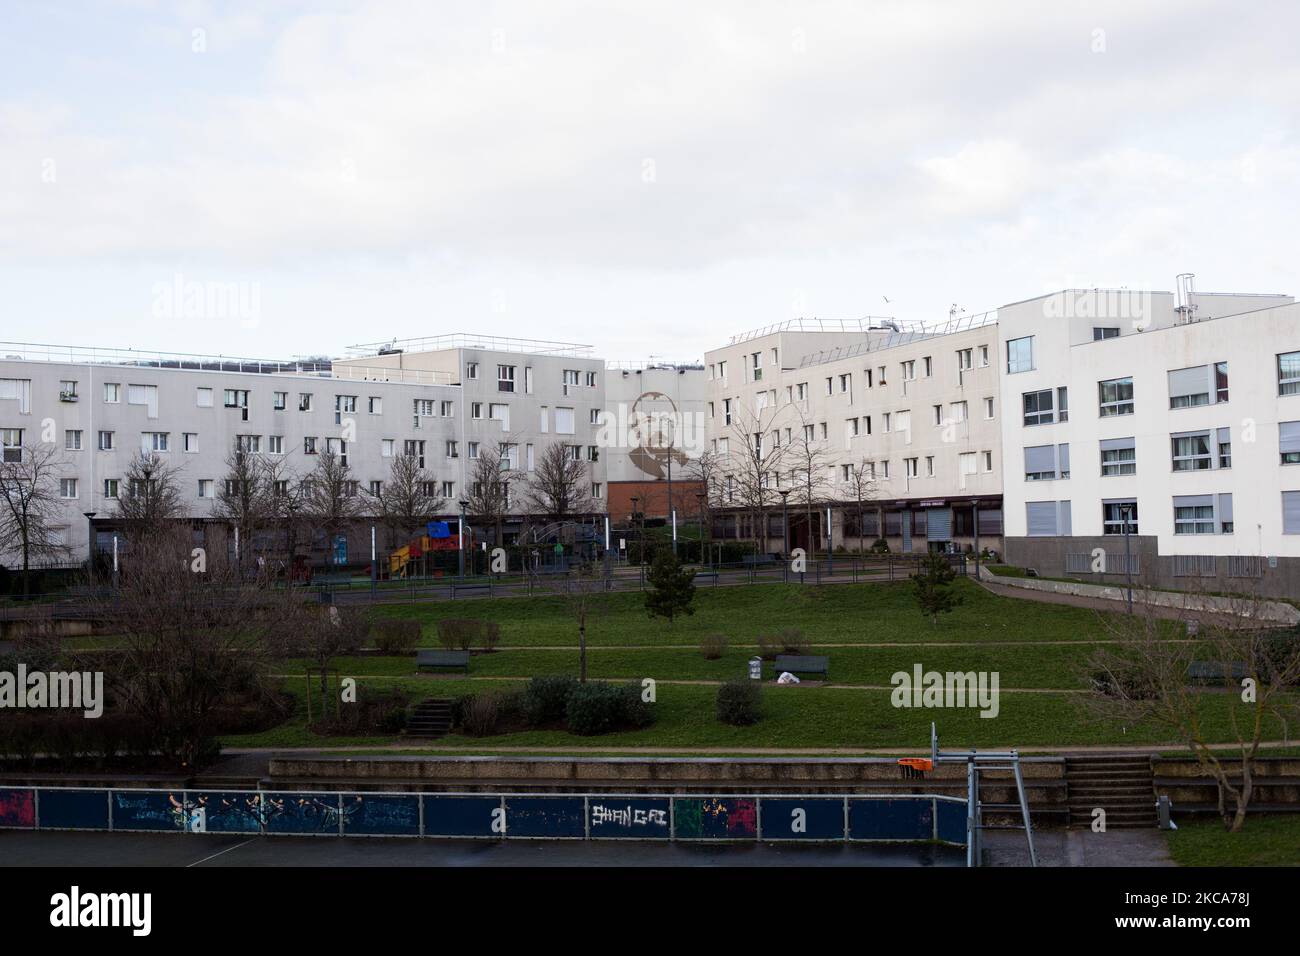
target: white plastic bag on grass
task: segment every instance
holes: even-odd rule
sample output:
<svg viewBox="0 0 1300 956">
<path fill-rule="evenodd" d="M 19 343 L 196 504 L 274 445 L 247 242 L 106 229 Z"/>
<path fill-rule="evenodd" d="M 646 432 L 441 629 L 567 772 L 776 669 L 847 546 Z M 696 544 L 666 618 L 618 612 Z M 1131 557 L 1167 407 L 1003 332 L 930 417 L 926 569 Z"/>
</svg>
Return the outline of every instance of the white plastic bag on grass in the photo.
<svg viewBox="0 0 1300 956">
<path fill-rule="evenodd" d="M 783 672 L 778 679 L 776 683 L 786 685 L 800 683 L 800 680 L 796 676 L 789 672 Z"/>
</svg>

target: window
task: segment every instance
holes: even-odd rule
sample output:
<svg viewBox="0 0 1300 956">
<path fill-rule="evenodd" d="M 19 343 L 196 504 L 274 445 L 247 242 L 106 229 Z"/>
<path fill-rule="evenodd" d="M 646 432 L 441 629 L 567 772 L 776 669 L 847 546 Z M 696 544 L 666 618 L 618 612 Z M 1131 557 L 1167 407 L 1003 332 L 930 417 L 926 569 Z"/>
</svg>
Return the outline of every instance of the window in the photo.
<svg viewBox="0 0 1300 956">
<path fill-rule="evenodd" d="M 579 370 L 564 369 L 562 373 L 562 380 L 564 385 L 578 386 L 579 382 Z"/>
<path fill-rule="evenodd" d="M 1042 391 L 1028 392 L 1023 394 L 1024 417 L 1024 426 L 1032 426 L 1052 423 L 1056 420 L 1053 404 L 1053 392 L 1050 388 Z"/>
<path fill-rule="evenodd" d="M 107 499 L 115 499 L 118 497 L 119 479 L 103 479 L 103 497 Z"/>
<path fill-rule="evenodd" d="M 585 383 L 586 387 L 597 388 L 597 373 L 593 371 L 587 371 L 585 374 Z"/>
<path fill-rule="evenodd" d="M 479 457 L 479 451 L 480 443 L 475 441 L 469 441 L 467 444 L 467 457 L 471 460 L 477 460 Z"/>
<path fill-rule="evenodd" d="M 454 417 L 454 402 L 444 400 L 439 403 L 439 411 L 440 417 L 447 418 Z"/>
<path fill-rule="evenodd" d="M 943 405 L 933 405 L 933 422 L 935 426 L 941 426 L 944 424 Z"/>
<path fill-rule="evenodd" d="M 1093 340 L 1096 341 L 1118 337 L 1120 333 L 1119 327 L 1093 327 Z"/>
<path fill-rule="evenodd" d="M 589 424 L 593 426 L 597 426 L 601 424 L 601 417 L 602 413 L 600 409 L 596 408 L 592 408 L 589 412 Z M 712 403 L 710 403 L 710 408 L 712 407 Z"/>
<path fill-rule="evenodd" d="M 212 479 L 199 479 L 197 483 L 198 485 L 198 498 L 203 499 L 209 499 L 213 498 L 214 482 Z"/>
<path fill-rule="evenodd" d="M 909 360 L 901 362 L 902 376 L 904 381 L 910 381 L 915 380 L 915 360 Z"/>
<path fill-rule="evenodd" d="M 603 487 L 602 483 L 594 482 L 591 486 L 591 496 L 596 499 L 603 497 Z"/>
<path fill-rule="evenodd" d="M 856 417 L 854 418 L 846 419 L 846 437 L 850 438 L 858 436 L 860 426 L 859 421 Z"/>
<path fill-rule="evenodd" d="M 557 434 L 575 434 L 575 427 L 574 408 L 569 408 L 557 407 L 555 410 L 555 430 Z"/>
<path fill-rule="evenodd" d="M 1102 381 L 1098 383 L 1099 395 L 1099 411 L 1100 417 L 1109 417 L 1134 414 L 1133 381 L 1131 377 Z"/>
<path fill-rule="evenodd" d="M 833 377 L 826 377 L 825 382 L 825 393 L 828 397 L 833 394 Z"/>
<path fill-rule="evenodd" d="M 511 365 L 497 365 L 498 391 L 508 392 L 515 392 L 516 367 Z"/>
<path fill-rule="evenodd" d="M 934 456 L 926 456 L 926 476 L 931 478 L 935 476 L 934 461 Z"/>
<path fill-rule="evenodd" d="M 988 367 L 990 363 L 989 356 L 989 346 L 985 345 L 981 345 L 979 348 L 980 362 L 980 367 Z"/>
<path fill-rule="evenodd" d="M 60 383 L 59 400 L 63 402 L 76 402 L 78 398 L 77 389 L 77 381 L 73 380 L 62 380 Z"/>
<path fill-rule="evenodd" d="M 847 394 L 851 392 L 851 374 L 841 374 L 839 377 L 840 394 Z"/>
<path fill-rule="evenodd" d="M 335 424 L 342 424 L 342 415 L 349 414 L 355 414 L 356 410 L 356 402 L 357 396 L 347 395 L 336 395 L 335 420 Z"/>
<path fill-rule="evenodd" d="M 395 439 L 381 439 L 381 457 L 386 458 L 390 458 L 394 456 L 395 452 Z"/>
<path fill-rule="evenodd" d="M 1106 477 L 1132 475 L 1136 474 L 1136 462 L 1135 441 L 1133 437 L 1103 440 L 1100 444 L 1101 454 L 1101 476 Z"/>
<path fill-rule="evenodd" d="M 883 479 L 888 480 L 890 476 L 889 460 L 884 460 L 880 463 L 881 467 L 881 474 Z"/>
<path fill-rule="evenodd" d="M 60 497 L 66 499 L 74 499 L 78 497 L 78 482 L 76 478 L 62 478 L 60 481 Z"/>
<path fill-rule="evenodd" d="M 986 397 L 984 400 L 984 416 L 986 420 L 992 420 L 994 417 L 994 397 Z"/>
<path fill-rule="evenodd" d="M 968 348 L 956 351 L 959 371 L 971 370 L 973 363 L 973 350 Z"/>
<path fill-rule="evenodd" d="M 595 462 L 599 461 L 599 446 L 587 446 L 587 460 L 591 462 Z"/>
<path fill-rule="evenodd" d="M 454 440 L 447 440 L 445 446 L 445 455 L 447 458 L 454 459 L 459 457 L 458 442 Z"/>
<path fill-rule="evenodd" d="M 967 401 L 963 401 L 951 402 L 950 411 L 952 420 L 957 423 L 966 422 L 968 414 Z"/>
<path fill-rule="evenodd" d="M 223 403 L 226 408 L 243 408 L 248 406 L 248 390 L 228 389 L 223 389 Z"/>
<path fill-rule="evenodd" d="M 261 435 L 236 435 L 236 446 L 239 452 L 250 454 L 257 454 L 261 452 Z M 327 443 L 337 441 L 334 439 L 327 439 Z"/>
<path fill-rule="evenodd" d="M 382 397 L 376 396 L 370 396 L 368 399 L 368 413 L 374 415 L 381 415 L 383 402 Z"/>
<path fill-rule="evenodd" d="M 1278 389 L 1279 396 L 1295 395 L 1300 394 L 1300 351 L 1296 351 L 1277 355 Z"/>
<path fill-rule="evenodd" d="M 268 453 L 278 455 L 283 454 L 283 436 L 276 435 L 268 436 Z"/>
<path fill-rule="evenodd" d="M 510 418 L 509 414 L 510 408 L 508 404 L 501 404 L 491 403 L 489 406 L 489 419 L 500 422 L 502 431 L 510 431 Z"/>
<path fill-rule="evenodd" d="M 422 440 L 404 440 L 403 456 L 417 459 L 418 466 L 422 469 L 425 465 L 425 442 Z M 455 457 L 455 455 L 449 453 L 447 457 Z"/>
<path fill-rule="evenodd" d="M 1037 481 L 1063 479 L 1069 478 L 1070 471 L 1069 462 L 1069 443 L 1057 445 L 1029 446 L 1024 448 L 1025 481 Z"/>
<path fill-rule="evenodd" d="M 161 432 L 147 432 L 142 434 L 142 451 L 146 453 L 153 452 L 167 452 L 169 449 L 169 433 Z"/>
<path fill-rule="evenodd" d="M 414 399 L 413 404 L 414 414 L 418 423 L 418 417 L 432 417 L 434 414 L 435 405 L 433 400 L 427 399 Z"/>
<path fill-rule="evenodd" d="M 100 451 L 109 451 L 114 449 L 114 431 L 99 431 L 97 444 Z"/>
<path fill-rule="evenodd" d="M 1300 534 L 1300 491 L 1282 491 L 1283 534 Z"/>
<path fill-rule="evenodd" d="M 1069 536 L 1071 532 L 1071 501 L 1038 501 L 1026 502 L 1026 532 L 1028 536 Z"/>
<path fill-rule="evenodd" d="M 1217 430 L 1218 455 L 1219 459 L 1218 467 L 1223 469 L 1231 468 L 1232 464 L 1231 435 L 1231 428 L 1224 427 Z"/>
<path fill-rule="evenodd" d="M 300 412 L 310 412 L 312 409 L 312 393 L 299 393 L 299 400 L 298 407 Z"/>
<path fill-rule="evenodd" d="M 471 418 L 477 420 L 483 418 L 483 403 L 479 402 L 473 402 L 471 405 Z"/>
<path fill-rule="evenodd" d="M 199 387 L 196 391 L 196 403 L 197 407 L 213 407 L 214 396 L 214 392 L 212 388 Z"/>
<path fill-rule="evenodd" d="M 379 497 L 382 493 L 382 480 L 371 480 L 368 484 L 368 492 L 371 497 Z"/>
<path fill-rule="evenodd" d="M 277 391 L 273 393 L 273 409 L 277 411 L 285 410 L 287 405 L 287 392 Z"/>
<path fill-rule="evenodd" d="M 1104 499 L 1102 503 L 1103 515 L 1103 535 L 1122 535 L 1126 531 L 1132 535 L 1138 534 L 1138 515 L 1136 499 Z"/>
<path fill-rule="evenodd" d="M 808 396 L 808 383 L 798 383 L 795 387 L 797 401 L 802 402 L 806 400 Z"/>
<path fill-rule="evenodd" d="M 303 442 L 304 455 L 313 455 L 317 454 L 317 437 L 313 436 L 305 436 Z"/>
<path fill-rule="evenodd" d="M 993 458 L 991 449 L 983 452 L 984 462 L 984 472 L 992 472 L 993 468 Z"/>
<path fill-rule="evenodd" d="M 453 481 L 443 481 L 441 485 L 441 497 L 450 498 L 455 496 L 455 485 Z"/>
<path fill-rule="evenodd" d="M 977 473 L 977 460 L 976 453 L 973 452 L 959 453 L 959 474 L 964 479 Z"/>
<path fill-rule="evenodd" d="M 923 376 L 928 378 L 932 376 L 933 365 L 931 356 L 926 356 L 922 358 L 923 368 Z"/>
<path fill-rule="evenodd" d="M 905 477 L 912 478 L 918 477 L 918 458 L 905 458 Z"/>
<path fill-rule="evenodd" d="M 883 432 L 889 432 L 891 428 L 891 413 L 885 412 L 883 415 Z"/>
<path fill-rule="evenodd" d="M 182 451 L 188 453 L 194 453 L 198 451 L 198 433 L 183 433 L 182 438 Z"/>
<path fill-rule="evenodd" d="M 120 389 L 121 387 L 119 383 L 104 383 L 103 389 L 104 399 L 104 403 L 115 404 L 120 402 Z"/>
<path fill-rule="evenodd" d="M 1214 503 L 1212 495 L 1201 495 L 1199 496 L 1175 496 L 1173 500 L 1174 508 L 1174 535 L 1205 534 L 1214 534 L 1216 527 Z"/>
<path fill-rule="evenodd" d="M 1279 443 L 1280 463 L 1284 465 L 1300 464 L 1300 421 L 1279 423 Z"/>
<path fill-rule="evenodd" d="M 1033 370 L 1033 336 L 1028 336 L 1007 341 L 1007 372 L 1013 374 Z"/>
<path fill-rule="evenodd" d="M 1220 362 L 1215 364 L 1214 368 L 1216 396 L 1215 403 L 1223 403 L 1229 401 L 1228 372 L 1228 362 Z"/>
<path fill-rule="evenodd" d="M 1218 363 L 1214 366 L 1200 366 L 1168 371 L 1169 407 L 1173 409 L 1202 406 L 1210 404 L 1214 401 L 1226 401 L 1228 392 L 1227 385 L 1227 363 Z M 1219 366 L 1222 366 L 1222 399 L 1218 398 L 1219 392 Z"/>
<path fill-rule="evenodd" d="M 1176 472 L 1203 470 L 1209 470 L 1214 466 L 1210 446 L 1210 433 L 1207 431 L 1194 433 L 1179 433 L 1171 436 L 1172 452 L 1172 470 Z"/>
<path fill-rule="evenodd" d="M 479 364 L 476 362 L 467 362 L 465 368 L 466 378 L 469 380 L 476 380 L 478 377 L 478 372 Z"/>
<path fill-rule="evenodd" d="M 65 430 L 65 450 L 78 451 L 82 449 L 82 440 L 83 432 L 80 430 Z"/>
</svg>

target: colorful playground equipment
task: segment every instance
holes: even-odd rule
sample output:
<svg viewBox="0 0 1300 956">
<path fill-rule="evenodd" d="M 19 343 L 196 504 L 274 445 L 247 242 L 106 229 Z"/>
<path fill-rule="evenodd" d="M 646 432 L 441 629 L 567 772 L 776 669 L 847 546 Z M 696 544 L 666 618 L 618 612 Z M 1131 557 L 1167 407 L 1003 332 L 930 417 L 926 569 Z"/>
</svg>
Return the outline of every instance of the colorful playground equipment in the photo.
<svg viewBox="0 0 1300 956">
<path fill-rule="evenodd" d="M 429 555 L 440 552 L 456 553 L 460 547 L 460 535 L 447 533 L 440 536 L 426 534 L 412 540 L 406 545 L 391 552 L 388 561 L 389 578 L 405 578 L 411 571 L 412 562 L 417 562 Z M 427 564 L 423 570 L 428 571 Z"/>
</svg>

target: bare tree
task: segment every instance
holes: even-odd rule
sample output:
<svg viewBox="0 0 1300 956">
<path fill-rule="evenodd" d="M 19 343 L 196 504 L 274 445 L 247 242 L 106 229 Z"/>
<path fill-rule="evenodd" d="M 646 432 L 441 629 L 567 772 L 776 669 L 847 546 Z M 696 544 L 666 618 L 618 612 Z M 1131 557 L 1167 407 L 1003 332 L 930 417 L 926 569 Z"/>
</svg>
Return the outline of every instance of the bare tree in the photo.
<svg viewBox="0 0 1300 956">
<path fill-rule="evenodd" d="M 18 554 L 21 563 L 22 593 L 24 597 L 30 596 L 30 572 L 34 562 L 40 564 L 66 555 L 69 548 L 52 524 L 61 513 L 59 484 L 65 469 L 65 463 L 54 445 L 46 443 L 19 446 L 17 460 L 5 459 L 0 465 L 0 554 Z M 12 457 L 12 448 L 5 454 Z"/>
<path fill-rule="evenodd" d="M 767 550 L 767 513 L 776 500 L 776 488 L 780 473 L 788 460 L 789 446 L 780 442 L 778 424 L 784 418 L 777 407 L 751 414 L 737 399 L 733 399 L 727 449 L 722 461 L 723 479 L 722 495 L 726 504 L 738 504 L 749 517 L 754 537 L 760 550 Z"/>
<path fill-rule="evenodd" d="M 473 464 L 465 496 L 467 515 L 485 527 L 493 527 L 495 535 L 495 544 L 501 545 L 501 526 L 510 509 L 511 459 L 500 446 L 497 450 L 481 449 Z"/>
<path fill-rule="evenodd" d="M 352 479 L 349 467 L 339 454 L 328 450 L 319 455 L 315 467 L 302 484 L 300 513 L 327 536 L 327 551 L 338 535 L 343 534 L 362 511 L 357 481 Z"/>
<path fill-rule="evenodd" d="M 136 551 L 152 539 L 169 531 L 185 514 L 179 486 L 179 469 L 169 464 L 156 452 L 141 452 L 133 457 L 126 470 L 124 481 L 119 488 L 115 515 L 131 548 Z"/>
<path fill-rule="evenodd" d="M 1093 691 L 1086 703 L 1088 710 L 1129 726 L 1140 720 L 1170 731 L 1218 784 L 1218 811 L 1228 831 L 1241 830 L 1255 789 L 1255 762 L 1266 735 L 1280 729 L 1285 736 L 1300 711 L 1293 687 L 1300 679 L 1300 629 L 1268 628 L 1266 603 L 1255 596 L 1219 597 L 1191 594 L 1180 609 L 1157 608 L 1152 591 L 1135 596 L 1135 614 L 1098 616 L 1113 643 L 1101 646 L 1089 659 Z M 1215 747 L 1227 729 L 1232 746 Z M 1206 607 L 1215 604 L 1214 614 L 1191 610 L 1191 606 Z M 1197 686 L 1202 675 L 1210 686 Z"/>
<path fill-rule="evenodd" d="M 402 454 L 392 458 L 388 478 L 382 483 L 378 495 L 371 495 L 378 517 L 388 530 L 391 544 L 410 539 L 419 534 L 429 521 L 443 510 L 447 499 L 431 493 L 434 483 L 433 475 L 421 467 L 419 457 Z"/>
<path fill-rule="evenodd" d="M 256 532 L 274 525 L 276 513 L 275 490 L 274 482 L 277 473 L 268 464 L 268 460 L 244 450 L 237 439 L 225 462 L 227 471 L 217 494 L 212 515 L 238 534 L 236 556 L 237 564 L 243 565 L 243 556 L 253 551 Z"/>
<path fill-rule="evenodd" d="M 185 525 L 165 524 L 150 533 L 147 548 L 139 548 L 121 570 L 119 586 L 113 595 L 91 596 L 94 615 L 110 623 L 117 638 L 111 658 L 85 656 L 76 667 L 104 672 L 108 699 L 141 719 L 154 732 L 156 749 L 188 768 L 211 756 L 219 728 L 215 718 L 235 707 L 251 712 L 277 706 L 279 693 L 272 665 L 292 648 L 292 639 L 303 631 L 305 607 L 293 590 L 268 587 L 265 579 L 247 579 L 222 553 L 209 556 L 194 547 Z"/>
<path fill-rule="evenodd" d="M 585 683 L 587 679 L 587 631 L 590 620 L 604 610 L 608 581 L 602 570 L 590 563 L 583 563 L 574 567 L 562 581 L 561 588 L 565 603 L 577 626 L 579 641 L 579 681 Z"/>
<path fill-rule="evenodd" d="M 800 407 L 794 432 L 787 456 L 791 469 L 791 478 L 795 500 L 804 509 L 809 548 L 813 548 L 813 514 L 827 500 L 830 487 L 825 439 L 817 437 L 817 424 L 809 421 Z"/>
<path fill-rule="evenodd" d="M 849 470 L 847 478 L 842 485 L 851 504 L 855 505 L 859 545 L 860 550 L 866 550 L 864 528 L 865 506 L 877 498 L 877 487 L 874 471 L 874 463 L 864 458 L 855 463 L 848 463 Z"/>
<path fill-rule="evenodd" d="M 568 518 L 586 513 L 590 507 L 590 489 L 588 465 L 579 457 L 575 457 L 572 448 L 577 448 L 557 441 L 546 446 L 536 463 L 534 474 L 525 492 L 531 510 L 539 514 L 556 518 Z"/>
</svg>

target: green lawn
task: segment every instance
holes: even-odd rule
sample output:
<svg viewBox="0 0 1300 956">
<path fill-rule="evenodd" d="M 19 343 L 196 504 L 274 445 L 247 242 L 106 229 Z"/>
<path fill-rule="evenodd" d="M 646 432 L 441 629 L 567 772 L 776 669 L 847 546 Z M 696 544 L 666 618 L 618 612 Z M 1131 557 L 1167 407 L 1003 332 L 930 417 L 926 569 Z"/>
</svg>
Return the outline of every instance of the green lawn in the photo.
<svg viewBox="0 0 1300 956">
<path fill-rule="evenodd" d="M 1229 833 L 1218 820 L 1179 823 L 1179 830 L 1166 832 L 1171 855 L 1175 862 L 1184 866 L 1300 866 L 1300 814 L 1250 816 L 1241 832 Z"/>
<path fill-rule="evenodd" d="M 648 618 L 637 593 L 611 593 L 589 625 L 589 676 L 594 679 L 659 681 L 656 725 L 641 730 L 586 738 L 559 731 L 535 731 L 482 738 L 452 737 L 437 741 L 437 749 L 465 750 L 498 747 L 632 749 L 641 747 L 690 748 L 914 748 L 927 746 L 931 719 L 951 746 L 997 747 L 1108 744 L 1174 744 L 1170 733 L 1149 727 L 1123 727 L 1091 718 L 1081 707 L 1093 641 L 1108 637 L 1100 617 L 1092 610 L 999 597 L 961 579 L 955 584 L 966 602 L 935 625 L 917 611 L 909 584 L 807 586 L 770 584 L 699 590 L 694 615 L 670 624 Z M 577 630 L 562 597 L 465 600 L 380 608 L 382 614 L 421 621 L 423 646 L 436 646 L 436 620 L 455 616 L 499 621 L 503 651 L 473 655 L 470 675 L 416 675 L 413 657 L 358 656 L 334 661 L 340 676 L 358 678 L 361 689 L 399 687 L 411 700 L 510 690 L 535 675 L 578 673 Z M 788 627 L 798 627 L 815 652 L 831 657 L 829 686 L 764 687 L 764 720 L 742 729 L 721 724 L 715 717 L 716 682 L 744 676 L 758 636 Z M 918 664 L 926 670 L 998 672 L 1002 692 L 998 718 L 982 719 L 976 709 L 904 709 L 891 706 L 890 676 Z M 326 738 L 308 731 L 301 692 L 303 677 L 286 677 L 286 687 L 298 697 L 298 711 L 283 725 L 263 733 L 226 738 L 226 746 L 383 746 L 403 738 Z M 1204 720 L 1216 739 L 1229 740 L 1223 697 L 1206 694 Z M 697 647 L 702 637 L 712 633 L 726 634 L 729 646 L 720 660 L 706 660 Z M 288 662 L 281 673 L 301 675 L 303 662 Z M 1270 725 L 1265 738 L 1284 737 L 1283 727 Z M 902 646 L 866 647 L 869 642 Z"/>
<path fill-rule="evenodd" d="M 970 581 L 958 580 L 954 586 L 965 602 L 934 626 L 918 611 L 910 583 L 817 585 L 779 584 L 697 588 L 694 614 L 671 623 L 647 616 L 640 592 L 614 592 L 603 597 L 603 607 L 588 624 L 589 646 L 632 646 L 695 645 L 707 634 L 722 633 L 734 644 L 753 644 L 759 635 L 791 627 L 800 628 L 813 643 L 1072 641 L 1099 637 L 1102 631 L 1095 611 L 1001 597 L 987 592 Z M 446 618 L 470 618 L 497 621 L 501 626 L 501 643 L 508 646 L 576 646 L 576 627 L 563 597 L 531 597 L 430 602 L 416 605 L 390 605 L 377 609 L 385 616 L 419 620 L 423 626 L 423 645 L 436 646 L 436 621 Z"/>
</svg>

